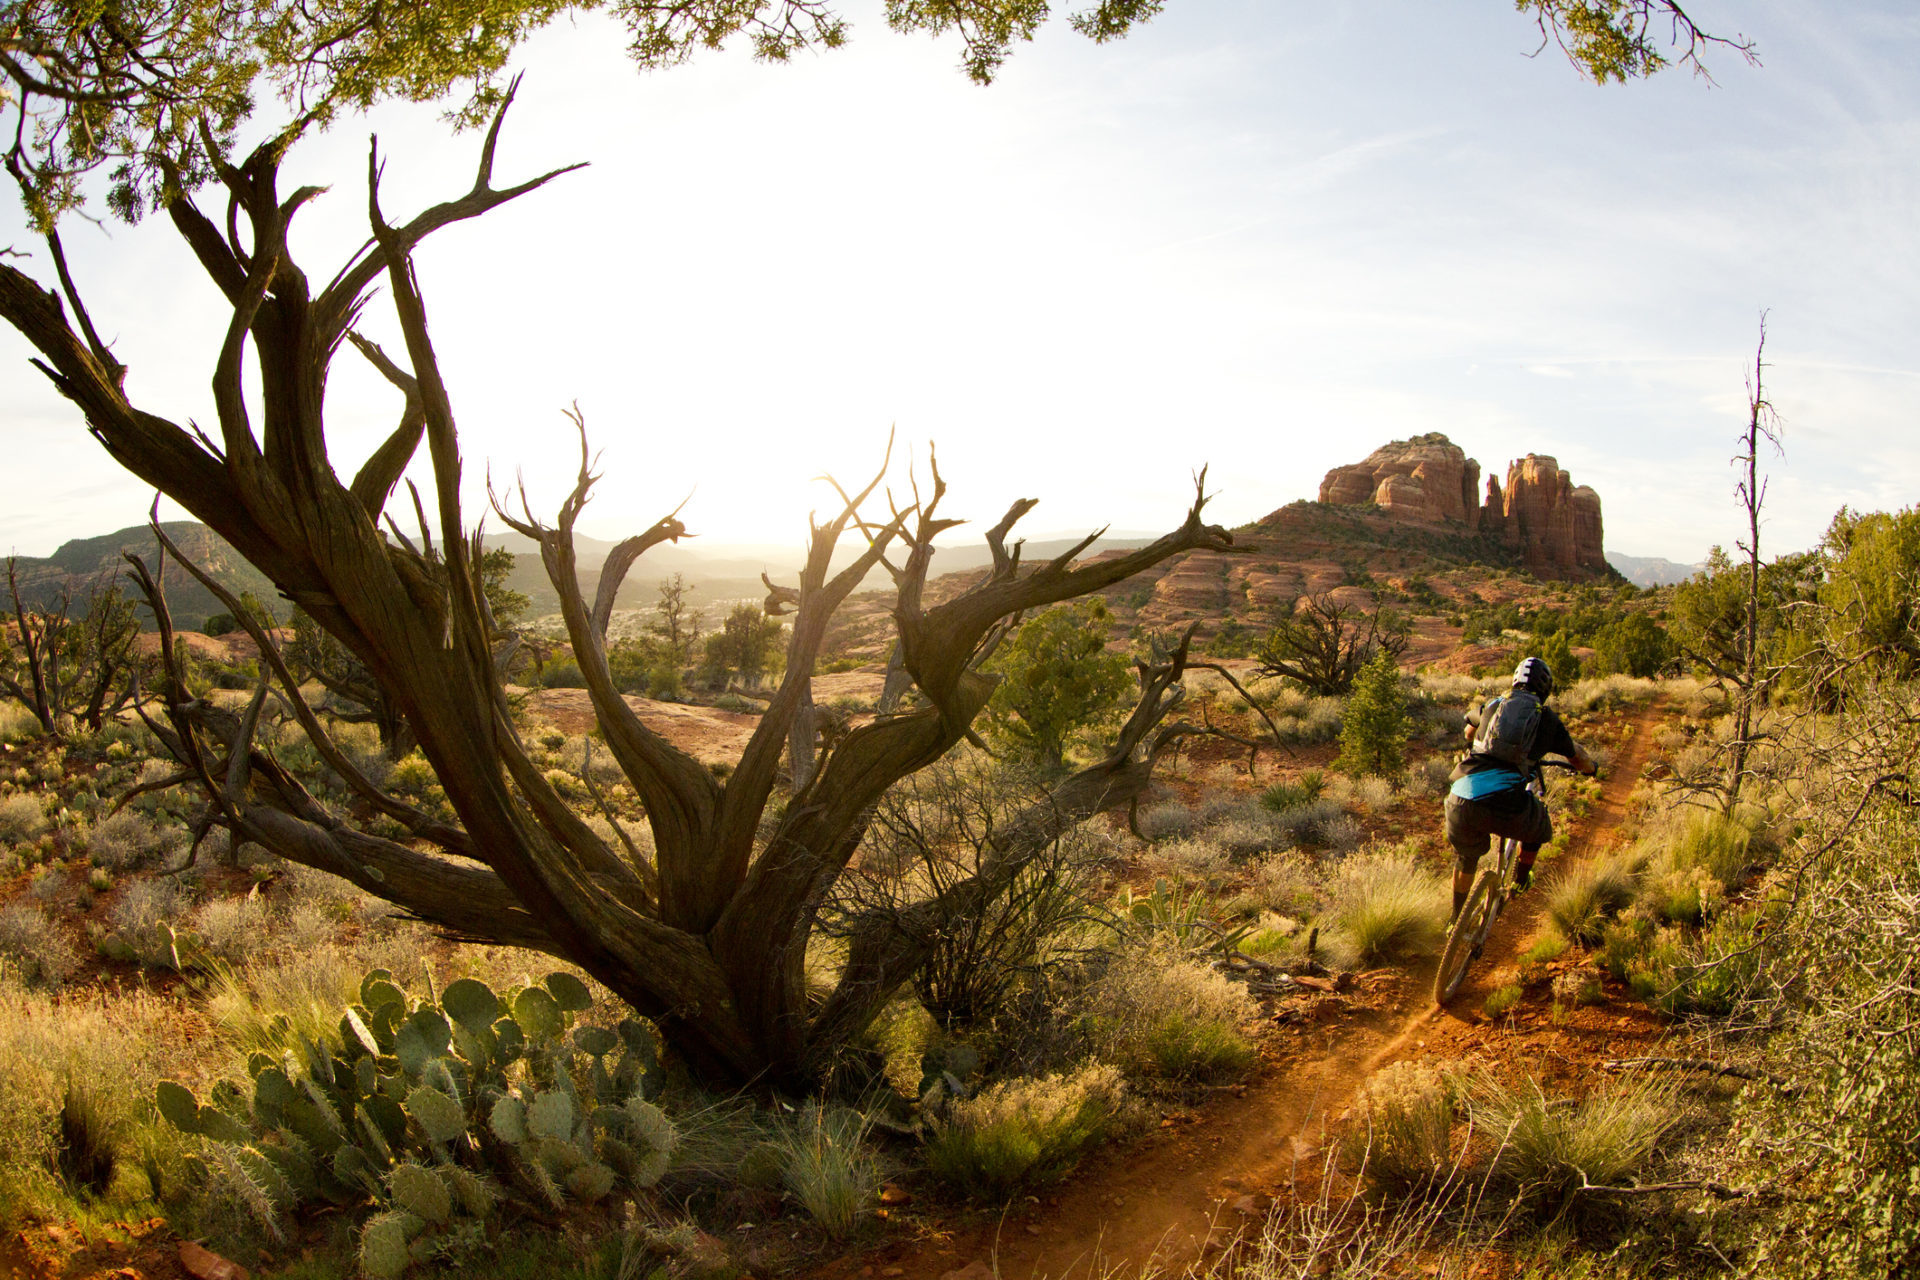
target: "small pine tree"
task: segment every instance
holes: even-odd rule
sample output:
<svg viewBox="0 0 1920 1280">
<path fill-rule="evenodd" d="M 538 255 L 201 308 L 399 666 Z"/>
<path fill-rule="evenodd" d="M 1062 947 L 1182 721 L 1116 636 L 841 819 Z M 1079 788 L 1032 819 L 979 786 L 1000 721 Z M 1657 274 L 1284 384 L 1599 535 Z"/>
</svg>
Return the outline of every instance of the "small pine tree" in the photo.
<svg viewBox="0 0 1920 1280">
<path fill-rule="evenodd" d="M 1396 776 L 1404 771 L 1404 751 L 1408 722 L 1405 699 L 1397 666 L 1386 653 L 1378 653 L 1360 670 L 1343 710 L 1338 767 L 1353 776 L 1375 775 Z"/>
</svg>

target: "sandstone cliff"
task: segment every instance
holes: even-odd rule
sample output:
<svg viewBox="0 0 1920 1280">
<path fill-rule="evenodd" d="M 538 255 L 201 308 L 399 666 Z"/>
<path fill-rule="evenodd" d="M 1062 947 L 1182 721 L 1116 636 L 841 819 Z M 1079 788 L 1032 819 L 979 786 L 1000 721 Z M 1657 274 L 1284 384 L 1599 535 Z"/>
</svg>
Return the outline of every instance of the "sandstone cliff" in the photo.
<svg viewBox="0 0 1920 1280">
<path fill-rule="evenodd" d="M 1420 524 L 1458 523 L 1477 529 L 1480 515 L 1478 496 L 1479 465 L 1441 433 L 1430 433 L 1382 446 L 1361 463 L 1332 469 L 1321 483 L 1319 500 L 1344 506 L 1372 502 L 1397 519 Z"/>
<path fill-rule="evenodd" d="M 1487 475 L 1484 499 L 1479 492 L 1481 465 L 1441 433 L 1429 433 L 1383 446 L 1362 462 L 1329 470 L 1320 487 L 1319 501 L 1338 505 L 1372 504 L 1396 522 L 1430 526 L 1453 526 L 1488 535 L 1518 553 L 1527 568 L 1541 577 L 1576 578 L 1606 574 L 1600 498 L 1591 487 L 1575 486 L 1553 457 L 1532 454 L 1509 465 L 1504 486 L 1495 475 Z"/>
</svg>

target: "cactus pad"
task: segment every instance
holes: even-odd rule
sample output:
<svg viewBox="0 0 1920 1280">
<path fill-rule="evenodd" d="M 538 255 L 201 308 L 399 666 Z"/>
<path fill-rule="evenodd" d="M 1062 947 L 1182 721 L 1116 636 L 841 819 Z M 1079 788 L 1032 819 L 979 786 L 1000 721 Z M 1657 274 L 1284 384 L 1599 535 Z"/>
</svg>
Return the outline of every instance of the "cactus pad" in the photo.
<svg viewBox="0 0 1920 1280">
<path fill-rule="evenodd" d="M 564 1026 L 560 1004 L 546 991 L 537 987 L 530 987 L 520 992 L 513 1001 L 513 1016 L 529 1039 L 539 1040 L 558 1038 Z"/>
<path fill-rule="evenodd" d="M 524 1106 L 518 1098 L 510 1095 L 501 1098 L 494 1104 L 489 1116 L 489 1124 L 496 1137 L 505 1142 L 517 1144 L 527 1141 L 530 1135 L 526 1126 L 526 1115 Z"/>
<path fill-rule="evenodd" d="M 584 1026 L 576 1029 L 572 1037 L 576 1046 L 584 1052 L 595 1057 L 600 1057 L 613 1051 L 619 1045 L 619 1037 L 612 1031 L 602 1027 Z"/>
<path fill-rule="evenodd" d="M 451 1142 L 463 1134 L 466 1126 L 465 1114 L 459 1103 L 445 1093 L 430 1086 L 415 1087 L 408 1095 L 405 1107 L 407 1113 L 421 1128 L 431 1140 L 437 1143 Z"/>
<path fill-rule="evenodd" d="M 497 996 L 485 983 L 469 978 L 462 978 L 448 985 L 442 996 L 442 1006 L 449 1017 L 456 1023 L 474 1032 L 488 1028 L 501 1016 L 502 1010 Z"/>
<path fill-rule="evenodd" d="M 579 1200 L 590 1203 L 604 1198 L 612 1191 L 615 1181 L 615 1172 L 603 1164 L 587 1162 L 572 1170 L 566 1177 L 566 1188 Z"/>
<path fill-rule="evenodd" d="M 574 1119 L 573 1099 L 563 1092 L 551 1091 L 537 1095 L 527 1113 L 527 1128 L 533 1136 L 565 1141 L 571 1137 Z"/>
<path fill-rule="evenodd" d="M 544 980 L 544 984 L 561 1008 L 569 1012 L 581 1012 L 592 1007 L 592 997 L 588 988 L 579 978 L 564 972 L 553 972 Z"/>
<path fill-rule="evenodd" d="M 199 1105 L 191 1092 L 183 1086 L 171 1080 L 161 1080 L 156 1087 L 156 1104 L 162 1116 L 177 1129 L 190 1134 L 199 1132 Z"/>
<path fill-rule="evenodd" d="M 446 1183 L 435 1172 L 417 1164 L 405 1163 L 396 1166 L 389 1174 L 388 1186 L 396 1206 L 430 1223 L 443 1223 L 451 1216 L 453 1205 L 452 1195 Z"/>
<path fill-rule="evenodd" d="M 407 1244 L 426 1226 L 422 1220 L 404 1211 L 393 1211 L 370 1218 L 362 1230 L 360 1256 L 361 1269 L 373 1280 L 393 1280 L 403 1273 L 411 1260 Z"/>
</svg>

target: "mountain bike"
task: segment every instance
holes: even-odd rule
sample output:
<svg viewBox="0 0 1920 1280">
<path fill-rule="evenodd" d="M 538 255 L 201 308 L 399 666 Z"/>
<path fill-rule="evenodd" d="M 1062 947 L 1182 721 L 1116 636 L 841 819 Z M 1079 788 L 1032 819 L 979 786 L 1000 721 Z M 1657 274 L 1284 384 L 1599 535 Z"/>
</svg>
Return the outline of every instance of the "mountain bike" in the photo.
<svg viewBox="0 0 1920 1280">
<path fill-rule="evenodd" d="M 1509 838 L 1500 840 L 1497 859 L 1490 863 L 1484 858 L 1467 897 L 1449 931 L 1435 978 L 1434 995 L 1436 1004 L 1444 1005 L 1458 990 L 1472 960 L 1478 957 L 1507 901 L 1514 895 L 1514 873 L 1521 847 L 1519 841 Z M 1534 795 L 1545 800 L 1544 767 L 1554 767 L 1572 770 L 1574 765 L 1560 760 L 1544 759 L 1533 763 L 1525 786 Z"/>
</svg>

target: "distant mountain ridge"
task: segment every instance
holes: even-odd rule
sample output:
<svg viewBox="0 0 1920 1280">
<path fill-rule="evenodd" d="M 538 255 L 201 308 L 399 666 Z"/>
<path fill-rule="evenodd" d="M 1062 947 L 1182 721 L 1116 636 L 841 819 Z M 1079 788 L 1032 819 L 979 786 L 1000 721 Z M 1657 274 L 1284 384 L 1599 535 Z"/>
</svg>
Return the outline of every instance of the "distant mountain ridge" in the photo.
<svg viewBox="0 0 1920 1280">
<path fill-rule="evenodd" d="M 127 552 L 141 556 L 151 570 L 159 571 L 159 546 L 151 528 L 143 524 L 104 535 L 72 540 L 60 546 L 51 557 L 14 557 L 22 598 L 29 607 L 45 607 L 64 588 L 70 592 L 78 610 L 98 579 L 120 577 L 123 594 L 138 596 L 125 574 Z M 210 529 L 196 521 L 162 521 L 161 529 L 195 564 L 236 596 L 249 591 L 284 614 L 288 611 L 271 582 Z M 162 579 L 169 611 L 177 630 L 198 630 L 209 615 L 225 610 L 218 597 L 175 565 Z M 138 610 L 143 629 L 152 630 L 156 624 L 145 607 Z M 11 611 L 10 599 L 3 606 Z"/>
<path fill-rule="evenodd" d="M 1680 564 L 1661 557 L 1637 557 L 1609 551 L 1606 556 L 1608 562 L 1626 579 L 1643 588 L 1675 584 L 1685 581 L 1704 568 L 1703 564 Z"/>
</svg>

